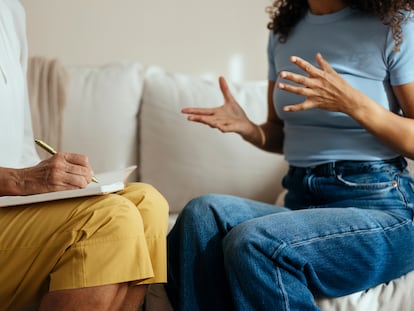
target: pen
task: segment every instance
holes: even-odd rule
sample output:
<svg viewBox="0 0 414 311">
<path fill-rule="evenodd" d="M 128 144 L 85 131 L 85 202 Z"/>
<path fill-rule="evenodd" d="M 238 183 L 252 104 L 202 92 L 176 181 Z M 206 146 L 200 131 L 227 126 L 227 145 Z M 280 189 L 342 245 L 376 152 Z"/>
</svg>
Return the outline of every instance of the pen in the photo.
<svg viewBox="0 0 414 311">
<path fill-rule="evenodd" d="M 57 151 L 46 143 L 41 140 L 37 139 L 35 139 L 35 143 L 42 148 L 48 152 L 53 155 L 57 153 Z M 92 178 L 92 180 L 93 182 L 98 183 L 98 182 L 94 175 Z"/>
</svg>

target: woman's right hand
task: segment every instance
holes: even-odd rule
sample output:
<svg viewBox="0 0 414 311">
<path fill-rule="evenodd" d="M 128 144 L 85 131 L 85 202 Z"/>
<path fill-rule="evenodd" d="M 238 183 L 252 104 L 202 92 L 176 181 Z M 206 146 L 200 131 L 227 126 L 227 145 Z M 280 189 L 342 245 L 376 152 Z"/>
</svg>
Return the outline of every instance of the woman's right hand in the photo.
<svg viewBox="0 0 414 311">
<path fill-rule="evenodd" d="M 224 103 L 222 106 L 211 108 L 186 108 L 182 109 L 182 113 L 189 115 L 187 119 L 191 121 L 202 123 L 219 130 L 224 133 L 229 132 L 237 133 L 247 140 L 254 133 L 258 131 L 258 126 L 251 122 L 243 110 L 234 98 L 230 91 L 225 79 L 223 77 L 219 77 L 219 86 L 224 98 Z"/>
</svg>

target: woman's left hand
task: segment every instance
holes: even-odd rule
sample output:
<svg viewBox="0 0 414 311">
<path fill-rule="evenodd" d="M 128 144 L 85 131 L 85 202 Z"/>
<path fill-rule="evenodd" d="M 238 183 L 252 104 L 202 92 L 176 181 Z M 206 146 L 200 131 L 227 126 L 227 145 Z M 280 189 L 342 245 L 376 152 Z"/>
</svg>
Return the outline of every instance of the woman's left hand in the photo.
<svg viewBox="0 0 414 311">
<path fill-rule="evenodd" d="M 310 63 L 296 56 L 291 56 L 291 62 L 295 64 L 309 76 L 285 71 L 280 72 L 280 78 L 291 81 L 300 86 L 281 82 L 276 83 L 279 89 L 300 95 L 305 96 L 306 100 L 301 103 L 293 105 L 288 105 L 284 107 L 284 111 L 298 111 L 316 108 L 332 111 L 347 113 L 352 112 L 352 105 L 356 102 L 355 99 L 360 93 L 355 89 L 336 72 L 322 56 L 319 52 L 316 56 L 316 60 L 320 68 L 315 67 Z"/>
</svg>

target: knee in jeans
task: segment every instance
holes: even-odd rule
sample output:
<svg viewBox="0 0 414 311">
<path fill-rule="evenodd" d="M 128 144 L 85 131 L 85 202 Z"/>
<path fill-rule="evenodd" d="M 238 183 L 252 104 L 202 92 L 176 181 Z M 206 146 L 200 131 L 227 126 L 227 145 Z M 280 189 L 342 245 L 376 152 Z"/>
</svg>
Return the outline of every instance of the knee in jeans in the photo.
<svg viewBox="0 0 414 311">
<path fill-rule="evenodd" d="M 222 204 L 223 200 L 226 196 L 227 195 L 217 194 L 206 194 L 193 199 L 187 204 L 185 208 L 187 209 L 191 209 L 193 211 L 200 211 L 200 213 L 203 213 L 203 211 L 210 209 L 213 207 L 219 206 Z"/>
<path fill-rule="evenodd" d="M 183 209 L 181 213 L 181 218 L 187 218 L 194 219 L 194 221 L 200 221 L 204 218 L 212 215 L 212 210 L 215 206 L 219 206 L 222 201 L 224 195 L 216 194 L 207 194 L 195 198 L 189 201 Z"/>
<path fill-rule="evenodd" d="M 251 255 L 253 249 L 255 249 L 255 243 L 257 243 L 254 238 L 255 234 L 255 228 L 247 223 L 242 223 L 230 231 L 223 240 L 223 249 L 225 264 L 230 265 L 234 267 L 239 266 L 243 267 L 245 262 Z"/>
</svg>

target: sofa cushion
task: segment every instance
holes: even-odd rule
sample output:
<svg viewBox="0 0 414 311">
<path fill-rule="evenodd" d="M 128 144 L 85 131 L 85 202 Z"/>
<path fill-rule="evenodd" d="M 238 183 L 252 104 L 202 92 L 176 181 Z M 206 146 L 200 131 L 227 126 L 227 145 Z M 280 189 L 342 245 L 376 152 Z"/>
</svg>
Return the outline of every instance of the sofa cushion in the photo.
<svg viewBox="0 0 414 311">
<path fill-rule="evenodd" d="M 170 210 L 178 213 L 191 198 L 207 193 L 220 193 L 231 194 L 272 203 L 281 189 L 281 178 L 285 174 L 286 166 L 282 156 L 262 151 L 243 140 L 239 135 L 231 133 L 224 134 L 205 125 L 187 121 L 185 116 L 180 112 L 182 108 L 191 106 L 202 107 L 211 107 L 221 105 L 224 101 L 216 81 L 179 73 L 169 73 L 158 67 L 151 67 L 146 70 L 140 118 L 140 154 L 141 180 L 152 184 L 160 190 L 170 203 Z M 268 84 L 264 81 L 241 83 L 228 83 L 234 96 L 252 120 L 258 123 L 264 122 L 267 112 L 266 96 Z"/>
<path fill-rule="evenodd" d="M 132 164 L 137 164 L 137 142 L 138 114 L 143 85 L 143 77 L 144 69 L 142 65 L 133 63 L 114 63 L 109 65 L 97 66 L 69 66 L 68 71 L 70 83 L 66 108 L 64 112 L 64 119 L 62 141 L 62 150 L 84 154 L 88 155 L 90 162 L 95 173 L 126 167 Z M 130 176 L 129 180 L 137 179 L 136 172 Z"/>
<path fill-rule="evenodd" d="M 323 298 L 316 301 L 323 311 L 388 311 L 413 311 L 413 301 L 412 294 L 414 290 L 414 272 L 411 272 L 403 276 L 388 283 L 381 284 L 368 290 L 359 292 L 346 296 L 334 299 Z"/>
</svg>

